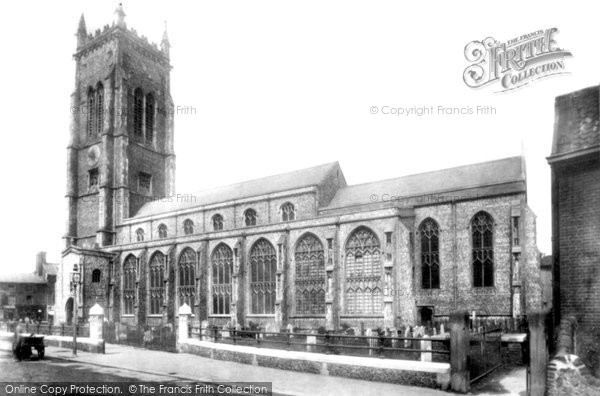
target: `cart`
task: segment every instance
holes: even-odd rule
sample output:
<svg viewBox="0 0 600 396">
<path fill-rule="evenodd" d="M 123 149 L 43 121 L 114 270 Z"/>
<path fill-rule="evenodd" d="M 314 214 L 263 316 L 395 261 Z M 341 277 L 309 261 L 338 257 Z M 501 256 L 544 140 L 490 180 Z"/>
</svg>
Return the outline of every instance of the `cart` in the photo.
<svg viewBox="0 0 600 396">
<path fill-rule="evenodd" d="M 13 348 L 13 352 L 16 358 L 20 361 L 24 359 L 30 358 L 32 354 L 32 349 L 36 350 L 39 359 L 43 359 L 45 351 L 44 340 L 44 336 L 36 335 L 32 333 L 31 335 L 19 335 L 15 344 Z"/>
</svg>

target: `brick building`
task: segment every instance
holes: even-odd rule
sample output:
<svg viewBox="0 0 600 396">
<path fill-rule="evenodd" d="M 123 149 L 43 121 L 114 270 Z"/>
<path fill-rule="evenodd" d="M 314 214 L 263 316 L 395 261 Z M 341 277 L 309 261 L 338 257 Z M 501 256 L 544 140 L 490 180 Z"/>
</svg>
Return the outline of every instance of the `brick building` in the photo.
<svg viewBox="0 0 600 396">
<path fill-rule="evenodd" d="M 112 25 L 89 36 L 82 16 L 78 32 L 76 87 L 72 97 L 74 107 L 87 110 L 73 115 L 68 156 L 68 226 L 57 290 L 60 301 L 56 312 L 61 321 L 72 317 L 73 298 L 77 298 L 80 319 L 96 301 L 104 307 L 108 320 L 151 325 L 175 322 L 177 308 L 185 302 L 192 307 L 195 322 L 206 320 L 218 325 L 258 323 L 266 328 L 277 329 L 286 326 L 339 328 L 342 324 L 390 327 L 429 321 L 434 317 L 447 317 L 452 309 L 467 309 L 489 317 L 518 317 L 541 304 L 539 256 L 536 246 L 535 216 L 527 205 L 526 171 L 522 156 L 369 183 L 348 186 L 338 162 L 191 194 L 176 195 L 174 185 L 173 119 L 169 83 L 169 43 L 165 33 L 160 47 L 147 42 L 126 26 L 123 10 L 118 8 Z M 75 296 L 70 279 L 74 270 L 83 275 Z"/>
<path fill-rule="evenodd" d="M 36 270 L 32 273 L 26 273 L 4 274 L 0 276 L 0 321 L 4 320 L 6 321 L 23 319 L 28 318 L 33 321 L 52 321 L 54 312 L 53 308 L 55 300 L 55 287 L 58 264 L 54 264 L 46 262 L 46 252 L 39 252 L 36 258 Z"/>
<path fill-rule="evenodd" d="M 556 318 L 574 316 L 578 322 L 577 343 L 577 354 L 598 370 L 600 370 L 600 149 L 599 86 L 594 86 L 555 98 L 555 125 L 552 152 L 548 159 L 552 174 L 552 216 L 554 271 L 554 294 Z"/>
</svg>

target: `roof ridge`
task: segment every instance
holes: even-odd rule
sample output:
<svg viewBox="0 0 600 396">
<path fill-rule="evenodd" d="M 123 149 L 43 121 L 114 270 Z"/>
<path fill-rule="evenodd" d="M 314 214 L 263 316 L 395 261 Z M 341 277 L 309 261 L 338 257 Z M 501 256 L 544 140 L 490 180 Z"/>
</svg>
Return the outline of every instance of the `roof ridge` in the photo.
<svg viewBox="0 0 600 396">
<path fill-rule="evenodd" d="M 411 177 L 420 176 L 430 174 L 443 172 L 455 170 L 460 168 L 464 168 L 486 164 L 491 164 L 503 161 L 505 161 L 523 157 L 521 155 L 517 155 L 493 160 L 480 162 L 461 165 L 448 168 L 445 168 L 422 172 L 409 174 L 400 176 L 383 179 L 367 182 L 349 185 L 345 187 L 340 188 L 340 190 L 343 189 L 366 185 L 379 183 Z"/>
</svg>

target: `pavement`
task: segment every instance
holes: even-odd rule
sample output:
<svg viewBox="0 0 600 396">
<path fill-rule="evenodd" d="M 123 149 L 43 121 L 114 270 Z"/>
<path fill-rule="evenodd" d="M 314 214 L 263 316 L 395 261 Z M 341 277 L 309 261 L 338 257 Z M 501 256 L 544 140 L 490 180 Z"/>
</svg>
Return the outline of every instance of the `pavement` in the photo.
<svg viewBox="0 0 600 396">
<path fill-rule="evenodd" d="M 450 393 L 432 389 L 375 382 L 304 373 L 247 365 L 238 363 L 211 359 L 189 354 L 178 354 L 119 345 L 106 344 L 106 354 L 96 354 L 80 352 L 74 357 L 70 348 L 46 347 L 46 355 L 50 360 L 68 362 L 94 368 L 108 375 L 113 374 L 142 381 L 147 380 L 161 381 L 168 380 L 189 380 L 197 382 L 223 383 L 228 382 L 272 382 L 274 394 L 291 395 L 397 395 L 417 396 L 446 395 Z M 524 367 L 519 370 L 508 370 L 496 379 L 492 376 L 474 388 L 472 394 L 485 395 L 523 395 L 525 388 L 525 380 Z M 6 345 L 0 345 L 0 349 L 7 349 Z"/>
</svg>

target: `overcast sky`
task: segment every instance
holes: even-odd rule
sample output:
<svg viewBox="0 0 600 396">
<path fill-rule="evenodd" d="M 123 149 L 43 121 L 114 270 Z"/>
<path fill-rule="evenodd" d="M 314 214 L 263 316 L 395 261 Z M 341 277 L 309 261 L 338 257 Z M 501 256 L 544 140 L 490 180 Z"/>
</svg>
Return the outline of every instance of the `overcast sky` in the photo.
<svg viewBox="0 0 600 396">
<path fill-rule="evenodd" d="M 550 253 L 550 174 L 546 159 L 551 149 L 555 96 L 598 83 L 599 58 L 597 36 L 590 28 L 597 25 L 597 15 L 587 3 L 538 1 L 469 2 L 331 1 L 124 1 L 127 25 L 159 43 L 166 19 L 172 48 L 172 95 L 176 105 L 196 108 L 196 115 L 176 115 L 177 190 L 184 193 L 339 160 L 349 185 L 517 155 L 524 146 L 527 164 L 529 203 L 538 216 L 538 246 L 542 252 Z M 2 91 L 3 144 L 1 209 L 3 252 L 0 271 L 32 271 L 37 250 L 46 250 L 51 261 L 59 262 L 65 224 L 66 148 L 70 119 L 69 102 L 74 83 L 75 32 L 81 12 L 85 14 L 88 29 L 94 30 L 112 21 L 112 13 L 118 2 L 67 1 L 4 2 L 0 30 L 3 38 Z M 474 90 L 465 85 L 461 76 L 467 64 L 462 51 L 468 42 L 491 36 L 500 41 L 550 27 L 557 27 L 556 43 L 574 54 L 565 63 L 568 75 L 540 80 L 521 90 L 500 94 L 494 88 Z M 495 107 L 496 115 L 414 116 L 371 115 L 371 106 Z"/>
</svg>

